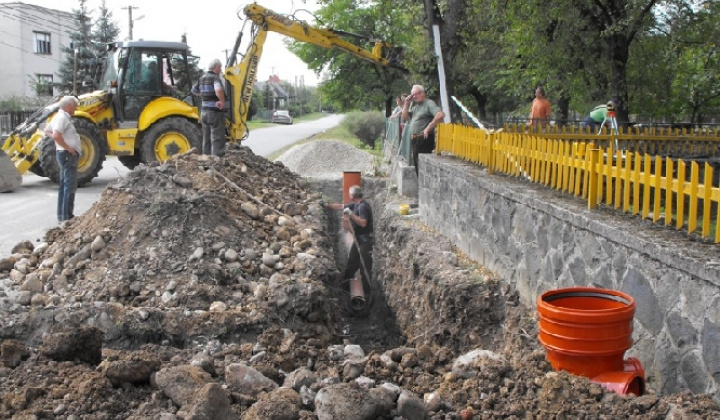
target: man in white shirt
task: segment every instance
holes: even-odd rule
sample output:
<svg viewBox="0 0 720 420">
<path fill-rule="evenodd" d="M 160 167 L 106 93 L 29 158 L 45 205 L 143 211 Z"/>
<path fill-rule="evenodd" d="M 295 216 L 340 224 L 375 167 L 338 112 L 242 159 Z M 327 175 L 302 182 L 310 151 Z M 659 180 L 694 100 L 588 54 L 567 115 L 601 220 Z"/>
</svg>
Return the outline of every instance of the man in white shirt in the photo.
<svg viewBox="0 0 720 420">
<path fill-rule="evenodd" d="M 78 161 L 82 151 L 81 139 L 77 132 L 73 123 L 72 118 L 80 101 L 74 96 L 65 96 L 59 101 L 60 106 L 59 110 L 45 129 L 45 133 L 56 142 L 56 157 L 60 169 L 57 213 L 58 221 L 63 222 L 74 217 L 73 213 L 75 194 L 77 187 L 77 179 Z"/>
</svg>

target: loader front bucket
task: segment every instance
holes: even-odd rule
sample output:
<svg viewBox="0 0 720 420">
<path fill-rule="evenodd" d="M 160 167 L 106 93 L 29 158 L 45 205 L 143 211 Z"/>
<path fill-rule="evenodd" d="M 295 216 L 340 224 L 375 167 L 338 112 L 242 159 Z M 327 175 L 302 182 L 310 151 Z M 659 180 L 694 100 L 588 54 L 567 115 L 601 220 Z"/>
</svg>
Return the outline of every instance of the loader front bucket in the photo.
<svg viewBox="0 0 720 420">
<path fill-rule="evenodd" d="M 0 192 L 9 192 L 19 187 L 22 182 L 22 177 L 17 170 L 13 162 L 7 154 L 0 150 Z"/>
</svg>

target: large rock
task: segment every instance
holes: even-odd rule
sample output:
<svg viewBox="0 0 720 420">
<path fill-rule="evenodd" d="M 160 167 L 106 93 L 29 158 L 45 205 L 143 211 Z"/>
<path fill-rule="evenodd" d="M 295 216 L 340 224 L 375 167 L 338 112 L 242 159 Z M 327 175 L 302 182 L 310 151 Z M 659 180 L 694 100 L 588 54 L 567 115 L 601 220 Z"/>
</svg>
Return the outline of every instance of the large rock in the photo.
<svg viewBox="0 0 720 420">
<path fill-rule="evenodd" d="M 268 378 L 256 370 L 242 363 L 234 363 L 227 366 L 225 373 L 227 386 L 232 390 L 249 395 L 256 395 L 263 391 L 272 390 L 278 387 L 277 383 Z"/>
<path fill-rule="evenodd" d="M 214 383 L 208 383 L 196 393 L 196 399 L 195 403 L 190 410 L 186 420 L 213 420 L 217 419 L 232 420 L 239 419 L 232 410 L 230 401 L 221 385 Z"/>
<path fill-rule="evenodd" d="M 195 393 L 209 383 L 212 382 L 212 377 L 198 366 L 190 365 L 181 365 L 183 366 L 171 367 L 162 369 L 155 374 L 155 383 L 160 390 L 178 406 L 182 406 L 188 404 L 192 404 L 195 400 Z"/>
<path fill-rule="evenodd" d="M 351 420 L 374 420 L 381 414 L 384 407 L 383 401 L 378 401 L 368 390 L 343 383 L 343 384 L 332 385 L 322 389 L 318 392 L 315 399 L 316 411 L 319 420 L 334 420 L 338 419 Z"/>
<path fill-rule="evenodd" d="M 12 161 L 6 153 L 2 152 L 0 155 L 0 192 L 7 192 L 12 191 L 20 186 L 22 182 L 22 178 L 21 176 L 15 167 Z"/>
<path fill-rule="evenodd" d="M 300 410 L 302 406 L 302 401 L 300 396 L 294 389 L 287 387 L 282 387 L 261 396 L 256 403 L 252 405 L 243 419 L 246 420 L 296 420 L 300 418 Z"/>
</svg>

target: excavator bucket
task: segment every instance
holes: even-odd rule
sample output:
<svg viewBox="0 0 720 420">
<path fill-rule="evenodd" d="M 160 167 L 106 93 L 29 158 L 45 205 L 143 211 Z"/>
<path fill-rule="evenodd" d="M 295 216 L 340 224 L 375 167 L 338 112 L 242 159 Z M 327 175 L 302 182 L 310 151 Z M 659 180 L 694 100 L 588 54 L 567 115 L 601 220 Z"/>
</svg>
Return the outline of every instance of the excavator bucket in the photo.
<svg viewBox="0 0 720 420">
<path fill-rule="evenodd" d="M 9 156 L 4 152 L 0 150 L 0 192 L 9 192 L 19 187 L 22 182 L 22 178 Z"/>
</svg>

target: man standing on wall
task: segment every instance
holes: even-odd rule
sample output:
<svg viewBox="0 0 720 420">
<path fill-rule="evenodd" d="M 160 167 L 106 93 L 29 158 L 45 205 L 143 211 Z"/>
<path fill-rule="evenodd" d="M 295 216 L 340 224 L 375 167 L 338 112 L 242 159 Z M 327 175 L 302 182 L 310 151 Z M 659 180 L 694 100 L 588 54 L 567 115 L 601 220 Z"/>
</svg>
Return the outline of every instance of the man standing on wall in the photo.
<svg viewBox="0 0 720 420">
<path fill-rule="evenodd" d="M 219 76 L 221 69 L 221 63 L 219 59 L 213 59 L 208 66 L 208 71 L 202 75 L 196 84 L 192 87 L 192 93 L 197 96 L 201 96 L 202 101 L 201 110 L 201 118 L 203 138 L 202 149 L 202 154 L 211 154 L 217 156 L 224 156 L 225 152 L 225 115 L 223 110 L 225 105 L 225 93 L 222 81 Z"/>
<path fill-rule="evenodd" d="M 444 113 L 438 105 L 432 100 L 427 98 L 423 86 L 419 85 L 414 85 L 411 90 L 411 94 L 406 97 L 402 111 L 402 121 L 406 122 L 410 119 L 410 128 L 413 166 L 415 166 L 416 176 L 419 174 L 418 165 L 419 164 L 418 157 L 419 153 L 431 153 L 435 147 L 435 128 L 445 117 Z"/>
<path fill-rule="evenodd" d="M 54 140 L 56 148 L 56 158 L 60 169 L 57 210 L 58 221 L 63 222 L 73 218 L 75 195 L 77 184 L 78 161 L 82 153 L 82 145 L 81 140 L 72 121 L 72 117 L 79 105 L 79 101 L 76 97 L 67 95 L 58 102 L 60 107 L 44 131 L 46 135 Z"/>
</svg>

